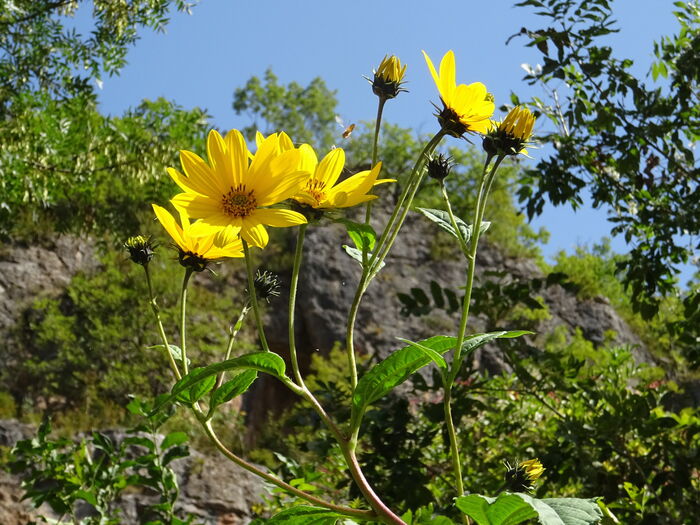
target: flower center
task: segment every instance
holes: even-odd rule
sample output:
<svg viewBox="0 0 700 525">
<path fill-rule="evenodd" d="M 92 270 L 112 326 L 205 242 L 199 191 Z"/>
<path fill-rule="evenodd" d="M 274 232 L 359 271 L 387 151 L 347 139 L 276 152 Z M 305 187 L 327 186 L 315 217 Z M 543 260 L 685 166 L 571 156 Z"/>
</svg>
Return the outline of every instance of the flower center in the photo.
<svg viewBox="0 0 700 525">
<path fill-rule="evenodd" d="M 240 184 L 234 188 L 233 186 L 223 197 L 222 202 L 223 212 L 227 215 L 234 217 L 244 217 L 250 215 L 256 209 L 257 205 L 253 190 L 247 191 L 244 184 Z"/>
<path fill-rule="evenodd" d="M 325 193 L 324 191 L 325 187 L 325 183 L 319 180 L 313 179 L 307 183 L 306 192 L 311 195 L 318 205 L 325 199 Z"/>
</svg>

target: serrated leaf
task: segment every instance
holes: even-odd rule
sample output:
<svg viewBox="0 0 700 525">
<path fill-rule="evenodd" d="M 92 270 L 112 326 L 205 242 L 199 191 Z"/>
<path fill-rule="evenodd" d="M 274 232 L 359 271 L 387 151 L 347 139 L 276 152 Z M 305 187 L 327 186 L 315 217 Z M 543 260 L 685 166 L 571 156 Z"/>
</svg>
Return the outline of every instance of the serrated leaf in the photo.
<svg viewBox="0 0 700 525">
<path fill-rule="evenodd" d="M 342 245 L 342 247 L 349 256 L 357 261 L 362 265 L 363 263 L 362 255 L 362 251 L 347 245 Z M 382 261 L 380 265 L 378 266 L 378 270 L 381 270 L 386 264 Z M 368 252 L 367 257 L 368 261 L 373 254 Z"/>
<path fill-rule="evenodd" d="M 281 379 L 285 377 L 286 366 L 283 359 L 277 354 L 270 352 L 256 352 L 193 370 L 174 385 L 169 395 L 158 397 L 150 415 L 154 414 L 164 406 L 174 401 L 178 395 L 190 389 L 195 385 L 222 372 L 233 370 L 254 370 L 265 373 Z"/>
<path fill-rule="evenodd" d="M 455 237 L 458 237 L 450 219 L 448 212 L 439 209 L 417 208 L 424 216 Z M 472 233 L 472 226 L 468 224 L 458 217 L 455 216 L 455 221 L 462 237 L 467 244 L 470 241 Z M 482 220 L 480 228 L 480 235 L 484 233 L 490 226 L 490 222 Z"/>
<path fill-rule="evenodd" d="M 603 517 L 602 512 L 594 499 L 566 498 L 555 498 L 537 499 L 525 494 L 518 494 L 518 496 L 531 505 L 537 512 L 539 516 L 539 523 L 543 525 L 588 525 L 599 523 Z"/>
<path fill-rule="evenodd" d="M 245 370 L 220 386 L 212 395 L 210 403 L 210 415 L 213 409 L 222 404 L 225 403 L 247 391 L 248 389 L 256 379 L 258 374 L 256 370 Z"/>
<path fill-rule="evenodd" d="M 354 222 L 347 219 L 338 219 L 335 221 L 344 225 L 348 234 L 357 248 L 361 252 L 366 247 L 367 251 L 373 250 L 376 242 L 376 233 L 371 225 L 367 224 Z"/>
<path fill-rule="evenodd" d="M 179 431 L 169 433 L 167 436 L 166 436 L 161 444 L 161 449 L 166 450 L 171 447 L 177 445 L 184 443 L 188 440 L 188 436 L 185 432 Z"/>
<path fill-rule="evenodd" d="M 392 389 L 406 380 L 410 375 L 431 362 L 431 358 L 426 355 L 425 351 L 416 347 L 415 342 L 396 351 L 370 369 L 367 373 L 360 378 L 352 398 L 352 419 L 354 425 L 358 424 L 367 407 L 376 400 L 382 397 Z M 440 355 L 455 347 L 456 338 L 447 336 L 435 336 L 418 342 L 423 346 L 432 349 Z"/>
<path fill-rule="evenodd" d="M 323 508 L 304 505 L 298 505 L 285 510 L 269 519 L 267 523 L 271 525 L 335 525 L 338 521 L 346 518 L 346 517 L 333 511 Z"/>
<path fill-rule="evenodd" d="M 467 495 L 456 498 L 455 503 L 458 509 L 475 521 L 477 525 L 516 525 L 533 518 L 537 517 L 537 513 L 530 504 L 515 494 L 503 493 L 496 498 L 492 498 L 476 494 Z"/>
</svg>

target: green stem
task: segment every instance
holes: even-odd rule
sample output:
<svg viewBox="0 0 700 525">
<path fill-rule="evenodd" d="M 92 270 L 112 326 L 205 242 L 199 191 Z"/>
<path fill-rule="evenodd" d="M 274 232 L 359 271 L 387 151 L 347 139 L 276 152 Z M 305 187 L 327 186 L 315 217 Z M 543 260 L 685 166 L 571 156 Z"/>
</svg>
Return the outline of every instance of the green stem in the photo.
<svg viewBox="0 0 700 525">
<path fill-rule="evenodd" d="M 180 323 L 181 345 L 181 351 L 182 363 L 184 375 L 188 374 L 186 339 L 186 314 L 187 292 L 187 288 L 189 280 L 193 272 L 192 268 L 186 268 L 182 286 L 180 302 Z"/>
<path fill-rule="evenodd" d="M 445 387 L 443 404 L 444 404 L 445 419 L 449 436 L 452 466 L 455 477 L 457 495 L 460 496 L 464 494 L 464 488 L 461 467 L 461 461 L 459 451 L 459 445 L 457 439 L 457 435 L 452 415 L 451 406 L 451 393 L 452 395 L 451 385 Z"/>
<path fill-rule="evenodd" d="M 373 511 L 357 509 L 331 503 L 298 489 L 246 461 L 232 452 L 222 443 L 213 429 L 209 420 L 202 422 L 205 432 L 220 452 L 235 464 L 252 473 L 262 478 L 276 486 L 309 502 L 345 515 L 365 520 L 369 520 L 376 519 L 376 515 Z"/>
<path fill-rule="evenodd" d="M 299 226 L 294 259 L 290 288 L 288 323 L 289 343 L 290 357 L 294 376 L 299 386 L 303 387 L 304 383 L 301 374 L 298 362 L 295 340 L 295 326 L 294 322 L 295 316 L 295 310 L 298 281 L 303 254 L 303 245 L 307 224 L 303 224 Z"/>
<path fill-rule="evenodd" d="M 466 242 L 459 228 L 451 206 L 444 181 L 440 181 L 441 191 L 452 226 L 455 231 L 457 237 L 460 244 L 461 249 L 465 256 L 468 256 L 468 247 Z"/>
<path fill-rule="evenodd" d="M 253 309 L 260 340 L 263 350 L 269 352 L 270 350 L 265 335 L 260 310 L 257 299 L 255 287 L 251 256 L 247 242 L 243 238 L 242 240 L 247 272 L 249 296 Z"/>
<path fill-rule="evenodd" d="M 144 269 L 148 286 L 150 303 L 157 323 L 159 333 L 167 356 L 169 360 L 170 366 L 178 382 L 182 377 L 182 376 L 172 354 L 162 322 L 159 311 L 153 291 L 152 283 L 149 270 L 147 265 L 144 265 Z"/>
<path fill-rule="evenodd" d="M 229 338 L 225 355 L 224 360 L 230 359 L 235 339 L 242 326 L 244 320 L 250 310 L 250 308 L 247 299 L 235 324 L 229 329 Z M 221 372 L 217 378 L 214 389 L 215 391 L 220 387 L 224 380 L 225 372 Z"/>
<path fill-rule="evenodd" d="M 444 406 L 445 418 L 450 441 L 451 457 L 458 495 L 462 495 L 464 490 L 461 469 L 461 461 L 456 431 L 451 410 L 452 387 L 461 367 L 462 361 L 462 348 L 464 341 L 469 313 L 474 277 L 479 236 L 484 212 L 489 192 L 497 169 L 504 157 L 498 157 L 490 171 L 487 170 L 493 156 L 489 155 L 485 162 L 480 182 L 472 225 L 472 232 L 470 248 L 467 254 L 468 264 L 467 279 L 458 335 L 451 368 L 449 372 L 443 377 L 444 389 Z M 449 205 L 449 201 L 446 194 L 444 195 Z"/>
<path fill-rule="evenodd" d="M 369 262 L 370 270 L 369 280 L 371 280 L 379 270 L 380 266 L 390 251 L 410 209 L 412 202 L 425 174 L 425 166 L 431 155 L 446 133 L 442 128 L 428 143 L 421 153 L 410 175 L 409 180 L 380 238 L 377 242 L 373 255 Z"/>
<path fill-rule="evenodd" d="M 346 349 L 350 371 L 352 389 L 354 390 L 358 382 L 354 343 L 354 329 L 361 300 L 371 280 L 377 272 L 381 264 L 388 253 L 404 221 L 423 176 L 423 169 L 429 157 L 445 135 L 444 131 L 440 130 L 426 145 L 419 156 L 406 184 L 380 237 L 376 243 L 374 251 L 368 263 L 363 266 L 363 271 L 349 311 L 346 334 Z M 381 250 L 382 255 L 378 256 Z"/>
<path fill-rule="evenodd" d="M 378 142 L 384 106 L 387 99 L 384 97 L 380 96 L 378 104 L 377 115 L 375 123 L 375 129 L 373 143 L 371 164 L 370 168 L 374 168 L 377 162 L 378 152 Z M 373 200 L 369 200 L 366 205 L 365 224 L 369 224 L 370 222 Z M 367 252 L 367 247 L 363 251 L 363 262 L 365 261 L 365 257 Z"/>
</svg>

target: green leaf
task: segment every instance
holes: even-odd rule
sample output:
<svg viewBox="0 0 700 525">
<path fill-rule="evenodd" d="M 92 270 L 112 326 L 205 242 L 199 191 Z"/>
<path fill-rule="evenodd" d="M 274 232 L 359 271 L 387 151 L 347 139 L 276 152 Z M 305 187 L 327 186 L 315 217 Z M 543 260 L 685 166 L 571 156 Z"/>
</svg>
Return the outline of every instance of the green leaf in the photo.
<svg viewBox="0 0 700 525">
<path fill-rule="evenodd" d="M 537 517 L 537 513 L 530 504 L 515 494 L 504 493 L 495 498 L 491 498 L 476 494 L 472 494 L 456 498 L 455 503 L 458 509 L 471 518 L 479 525 L 516 525 L 529 519 Z"/>
<path fill-rule="evenodd" d="M 94 494 L 86 490 L 80 489 L 74 493 L 76 498 L 82 499 L 93 506 L 97 506 L 98 504 L 97 500 Z"/>
<path fill-rule="evenodd" d="M 349 256 L 357 261 L 362 265 L 363 263 L 362 255 L 362 251 L 357 249 L 358 248 L 353 248 L 347 245 L 342 245 L 342 247 Z M 378 270 L 384 267 L 385 263 L 383 262 L 379 265 Z M 371 258 L 372 254 L 368 252 L 367 256 L 368 260 Z"/>
<path fill-rule="evenodd" d="M 448 212 L 439 209 L 417 208 L 425 217 L 434 222 L 443 229 L 457 238 L 458 237 L 450 219 Z M 465 242 L 469 242 L 472 234 L 472 227 L 458 217 L 455 216 L 455 221 Z M 482 220 L 480 228 L 480 235 L 484 233 L 490 226 L 490 222 Z"/>
<path fill-rule="evenodd" d="M 182 352 L 181 348 L 175 345 L 169 344 L 169 351 L 176 363 L 181 364 L 182 362 Z M 165 345 L 159 344 L 160 345 L 155 345 L 147 347 L 147 349 L 163 349 Z M 187 358 L 187 362 L 188 366 L 192 363 L 189 358 Z"/>
<path fill-rule="evenodd" d="M 352 399 L 352 416 L 353 426 L 358 425 L 367 407 L 372 403 L 383 396 L 395 387 L 406 380 L 410 375 L 431 362 L 431 358 L 427 356 L 425 350 L 417 348 L 415 342 L 394 352 L 385 359 L 373 367 L 359 380 Z M 439 354 L 443 354 L 456 345 L 456 338 L 447 336 L 435 336 L 419 342 L 424 347 L 429 348 Z"/>
<path fill-rule="evenodd" d="M 537 512 L 539 516 L 539 522 L 543 525 L 588 525 L 598 523 L 603 519 L 602 512 L 594 499 L 564 498 L 555 498 L 537 499 L 525 494 L 519 494 L 517 495 L 530 504 Z"/>
<path fill-rule="evenodd" d="M 161 444 L 161 449 L 166 450 L 171 447 L 177 445 L 184 443 L 188 440 L 188 436 L 185 432 L 179 431 L 170 433 L 166 436 Z"/>
<path fill-rule="evenodd" d="M 328 509 L 303 505 L 298 505 L 285 510 L 269 519 L 267 523 L 271 525 L 335 525 L 338 521 L 346 518 L 346 517 Z"/>
<path fill-rule="evenodd" d="M 232 370 L 256 370 L 273 376 L 280 379 L 285 378 L 285 364 L 283 359 L 277 354 L 270 352 L 256 352 L 193 370 L 174 385 L 169 395 L 158 397 L 151 413 L 153 415 L 164 406 L 174 401 L 180 393 L 190 390 L 195 385 L 222 372 Z"/>
<path fill-rule="evenodd" d="M 245 370 L 223 384 L 212 394 L 210 404 L 210 415 L 216 407 L 231 400 L 247 391 L 248 389 L 257 378 L 258 372 L 254 370 Z"/>
<path fill-rule="evenodd" d="M 214 375 L 210 375 L 197 382 L 185 392 L 181 393 L 177 400 L 179 400 L 183 397 L 182 401 L 185 402 L 194 403 L 203 397 L 207 393 L 212 390 L 216 382 L 216 378 Z"/>
<path fill-rule="evenodd" d="M 466 337 L 462 347 L 462 357 L 466 357 L 477 348 L 495 339 L 506 338 L 514 338 L 534 333 L 530 331 L 518 330 L 516 331 L 499 331 L 486 333 L 474 334 Z"/>
<path fill-rule="evenodd" d="M 348 234 L 354 243 L 356 248 L 361 252 L 365 246 L 369 252 L 373 250 L 376 242 L 376 233 L 370 224 L 359 223 L 345 219 L 337 219 L 336 222 L 343 224 L 346 229 Z"/>
<path fill-rule="evenodd" d="M 437 364 L 440 368 L 445 369 L 447 368 L 447 364 L 445 360 L 440 353 L 426 346 L 419 343 L 408 340 L 403 338 L 397 337 L 397 339 L 414 347 L 420 350 L 428 356 L 431 360 Z"/>
</svg>

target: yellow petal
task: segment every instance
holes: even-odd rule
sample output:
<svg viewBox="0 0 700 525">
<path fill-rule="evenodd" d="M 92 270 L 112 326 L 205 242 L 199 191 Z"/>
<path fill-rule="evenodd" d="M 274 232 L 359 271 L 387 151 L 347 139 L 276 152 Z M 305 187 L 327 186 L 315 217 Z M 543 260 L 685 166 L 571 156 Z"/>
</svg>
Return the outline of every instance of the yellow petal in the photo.
<svg viewBox="0 0 700 525">
<path fill-rule="evenodd" d="M 231 159 L 232 172 L 232 185 L 235 187 L 243 183 L 248 170 L 250 155 L 244 138 L 240 131 L 233 129 L 228 132 L 225 139 L 227 149 L 227 153 Z M 225 188 L 226 191 L 230 188 Z"/>
<path fill-rule="evenodd" d="M 166 209 L 155 204 L 151 205 L 159 221 L 170 236 L 180 248 L 187 250 L 186 246 L 183 239 L 182 229 L 177 224 L 174 218 Z"/>
<path fill-rule="evenodd" d="M 216 215 L 223 215 L 221 203 L 207 196 L 189 193 L 180 193 L 170 200 L 175 206 L 184 209 L 189 217 L 195 219 Z"/>
<path fill-rule="evenodd" d="M 441 84 L 440 92 L 446 104 L 450 105 L 456 84 L 456 68 L 454 54 L 452 50 L 449 50 L 443 57 L 440 66 L 440 86 Z"/>
<path fill-rule="evenodd" d="M 431 60 L 425 51 L 422 51 L 423 54 L 432 76 L 437 88 L 440 93 L 441 91 L 441 86 L 440 79 L 434 66 Z"/>
<path fill-rule="evenodd" d="M 192 152 L 183 149 L 180 153 L 180 158 L 183 169 L 189 180 L 191 185 L 203 189 L 196 192 L 206 195 L 223 195 L 225 189 L 230 185 L 230 181 L 226 181 L 223 177 L 219 178 L 205 162 L 199 156 Z"/>
<path fill-rule="evenodd" d="M 269 235 L 263 225 L 258 223 L 254 223 L 251 221 L 244 220 L 241 232 L 241 237 L 252 246 L 263 248 L 269 243 Z"/>
<path fill-rule="evenodd" d="M 277 227 L 288 227 L 307 223 L 307 219 L 300 213 L 291 210 L 283 209 L 269 208 L 267 209 L 260 209 L 256 210 L 251 218 L 253 218 L 262 224 Z"/>
<path fill-rule="evenodd" d="M 332 187 L 337 181 L 343 169 L 345 162 L 345 154 L 344 150 L 340 148 L 336 148 L 327 154 L 318 166 L 313 177 L 315 179 L 325 183 L 326 188 Z"/>
</svg>

